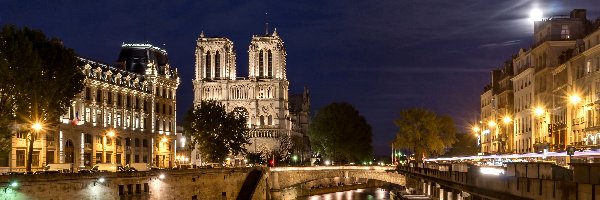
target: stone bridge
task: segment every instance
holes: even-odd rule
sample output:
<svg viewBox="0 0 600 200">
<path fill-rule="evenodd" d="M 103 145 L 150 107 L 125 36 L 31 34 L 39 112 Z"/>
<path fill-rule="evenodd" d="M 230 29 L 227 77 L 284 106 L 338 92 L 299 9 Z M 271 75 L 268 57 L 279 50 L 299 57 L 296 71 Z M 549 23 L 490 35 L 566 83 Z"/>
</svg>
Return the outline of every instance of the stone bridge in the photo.
<svg viewBox="0 0 600 200">
<path fill-rule="evenodd" d="M 338 183 L 352 183 L 352 180 L 376 180 L 399 185 L 405 185 L 405 176 L 394 172 L 386 172 L 386 170 L 394 170 L 394 167 L 370 166 L 319 166 L 317 167 L 282 167 L 270 168 L 268 176 L 271 194 L 275 197 L 278 196 L 290 196 L 282 193 L 289 193 L 290 188 L 302 186 L 302 184 L 325 179 Z"/>
</svg>

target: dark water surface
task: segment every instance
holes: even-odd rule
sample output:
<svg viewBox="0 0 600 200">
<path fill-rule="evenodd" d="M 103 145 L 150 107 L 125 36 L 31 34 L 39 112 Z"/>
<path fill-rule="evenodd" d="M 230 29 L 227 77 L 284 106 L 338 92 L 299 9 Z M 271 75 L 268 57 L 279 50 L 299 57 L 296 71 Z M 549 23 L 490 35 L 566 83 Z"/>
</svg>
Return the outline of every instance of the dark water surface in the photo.
<svg viewBox="0 0 600 200">
<path fill-rule="evenodd" d="M 390 200 L 389 190 L 381 188 L 369 188 L 367 189 L 362 189 L 352 190 L 341 192 L 331 193 L 319 195 L 310 196 L 306 197 L 299 197 L 298 200 Z"/>
</svg>

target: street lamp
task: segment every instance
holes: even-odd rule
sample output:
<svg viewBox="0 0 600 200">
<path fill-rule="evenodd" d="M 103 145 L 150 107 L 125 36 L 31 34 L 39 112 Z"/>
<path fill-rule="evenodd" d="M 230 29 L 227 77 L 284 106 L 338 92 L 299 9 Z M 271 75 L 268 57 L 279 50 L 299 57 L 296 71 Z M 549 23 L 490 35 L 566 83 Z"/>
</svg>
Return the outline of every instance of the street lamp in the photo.
<svg viewBox="0 0 600 200">
<path fill-rule="evenodd" d="M 580 102 L 581 101 L 581 97 L 580 97 L 577 95 L 571 95 L 569 98 L 570 103 L 572 104 L 576 104 Z"/>
<path fill-rule="evenodd" d="M 545 112 L 545 110 L 541 107 L 536 107 L 534 110 L 534 114 L 539 117 L 540 116 L 542 116 Z"/>
<path fill-rule="evenodd" d="M 512 121 L 511 117 L 507 116 L 506 115 L 503 119 L 504 124 L 508 124 Z"/>
<path fill-rule="evenodd" d="M 113 137 L 115 136 L 115 132 L 113 130 L 109 130 L 106 135 L 112 138 Z"/>
<path fill-rule="evenodd" d="M 475 126 L 471 129 L 476 133 L 478 133 L 480 130 L 480 128 L 476 126 Z"/>
<path fill-rule="evenodd" d="M 496 122 L 494 121 L 489 121 L 488 124 L 489 127 L 492 128 L 496 126 Z"/>
<path fill-rule="evenodd" d="M 41 131 L 43 129 L 43 125 L 39 122 L 36 122 L 32 124 L 31 127 L 31 128 L 37 132 Z"/>
</svg>

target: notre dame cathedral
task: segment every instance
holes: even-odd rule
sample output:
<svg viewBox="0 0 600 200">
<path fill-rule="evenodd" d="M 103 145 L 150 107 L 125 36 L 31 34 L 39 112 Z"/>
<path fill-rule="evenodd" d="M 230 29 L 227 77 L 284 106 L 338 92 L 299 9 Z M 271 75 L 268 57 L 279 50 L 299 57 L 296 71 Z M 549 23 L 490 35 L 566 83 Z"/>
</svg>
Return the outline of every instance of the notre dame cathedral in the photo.
<svg viewBox="0 0 600 200">
<path fill-rule="evenodd" d="M 275 29 L 274 32 L 263 35 L 254 35 L 249 46 L 248 77 L 236 77 L 236 54 L 234 50 L 232 41 L 224 37 L 207 37 L 202 32 L 197 40 L 196 53 L 196 73 L 193 81 L 195 97 L 194 104 L 198 105 L 202 100 L 212 100 L 223 103 L 228 111 L 238 112 L 247 117 L 247 122 L 250 129 L 249 136 L 251 144 L 245 148 L 250 152 L 258 152 L 267 155 L 275 153 L 290 155 L 297 155 L 305 159 L 309 149 L 307 135 L 309 120 L 310 101 L 308 91 L 306 87 L 301 95 L 288 95 L 289 83 L 286 77 L 286 51 L 282 40 Z M 243 159 L 238 157 L 235 162 L 240 164 Z"/>
</svg>

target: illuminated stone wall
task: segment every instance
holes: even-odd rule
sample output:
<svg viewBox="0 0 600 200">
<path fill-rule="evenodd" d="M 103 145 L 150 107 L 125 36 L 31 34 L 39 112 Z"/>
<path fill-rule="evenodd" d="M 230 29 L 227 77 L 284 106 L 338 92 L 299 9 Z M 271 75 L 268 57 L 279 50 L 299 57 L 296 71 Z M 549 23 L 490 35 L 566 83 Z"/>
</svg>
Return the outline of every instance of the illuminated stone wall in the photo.
<svg viewBox="0 0 600 200">
<path fill-rule="evenodd" d="M 195 195 L 196 199 L 236 199 L 250 169 L 225 169 L 186 170 L 178 171 L 161 171 L 126 173 L 67 174 L 25 175 L 0 177 L 0 198 L 5 199 L 119 199 L 123 198 L 128 199 L 192 199 Z M 264 199 L 264 192 L 258 192 L 254 199 Z M 14 182 L 18 184 L 15 188 L 9 185 Z M 104 183 L 100 179 L 104 177 Z M 265 184 L 265 180 L 260 183 Z M 163 175 L 163 179 L 159 178 Z"/>
</svg>

